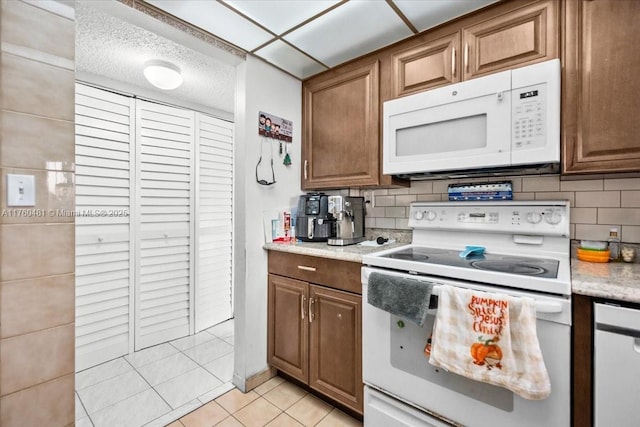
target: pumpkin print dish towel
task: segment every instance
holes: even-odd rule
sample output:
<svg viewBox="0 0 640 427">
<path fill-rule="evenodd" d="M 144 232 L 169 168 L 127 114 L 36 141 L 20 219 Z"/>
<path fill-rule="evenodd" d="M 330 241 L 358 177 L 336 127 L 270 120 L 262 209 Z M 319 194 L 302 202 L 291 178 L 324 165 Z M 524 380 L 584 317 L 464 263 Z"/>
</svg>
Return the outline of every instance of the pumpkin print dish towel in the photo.
<svg viewBox="0 0 640 427">
<path fill-rule="evenodd" d="M 432 339 L 429 363 L 468 378 L 504 387 L 526 399 L 539 400 L 547 398 L 550 393 L 550 382 L 540 348 L 536 330 L 535 301 L 530 298 L 517 298 L 501 294 L 481 292 L 448 286 L 441 286 L 436 317 Z"/>
</svg>

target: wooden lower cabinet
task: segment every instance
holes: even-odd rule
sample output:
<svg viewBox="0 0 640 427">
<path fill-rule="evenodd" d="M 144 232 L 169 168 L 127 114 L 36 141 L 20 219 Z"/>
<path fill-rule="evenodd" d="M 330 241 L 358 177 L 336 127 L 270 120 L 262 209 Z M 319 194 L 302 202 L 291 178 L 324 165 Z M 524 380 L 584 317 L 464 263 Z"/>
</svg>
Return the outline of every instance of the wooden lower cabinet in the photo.
<svg viewBox="0 0 640 427">
<path fill-rule="evenodd" d="M 362 305 L 361 296 L 310 284 L 310 293 L 311 309 L 309 317 L 310 332 L 309 337 L 309 384 L 312 388 L 325 394 L 357 411 L 362 413 L 363 393 L 362 377 L 361 318 Z"/>
<path fill-rule="evenodd" d="M 308 354 L 308 323 L 305 317 L 306 308 L 306 302 L 308 298 L 308 284 L 301 281 L 270 274 L 268 281 L 268 360 L 271 365 L 287 373 L 300 381 L 307 382 L 309 365 Z"/>
<path fill-rule="evenodd" d="M 362 305 L 362 295 L 271 273 L 268 276 L 268 363 L 273 367 L 306 384 L 311 388 L 358 413 L 363 415 L 362 350 L 362 325 L 361 321 Z M 335 280 L 338 285 L 343 285 L 344 277 L 336 274 Z M 286 270 L 286 262 L 276 264 L 278 270 Z M 291 256 L 291 261 L 300 261 L 300 256 Z M 351 263 L 354 270 L 360 267 L 355 263 Z M 328 260 L 320 259 L 320 266 Z M 283 255 L 275 253 L 277 258 Z M 270 267 L 275 264 L 270 261 Z"/>
</svg>

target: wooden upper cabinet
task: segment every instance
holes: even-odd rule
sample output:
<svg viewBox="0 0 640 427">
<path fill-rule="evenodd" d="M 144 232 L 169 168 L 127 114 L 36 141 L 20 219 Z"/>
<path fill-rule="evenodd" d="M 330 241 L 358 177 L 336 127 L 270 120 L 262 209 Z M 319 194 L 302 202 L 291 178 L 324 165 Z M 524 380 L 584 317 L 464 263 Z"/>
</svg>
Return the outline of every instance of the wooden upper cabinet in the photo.
<svg viewBox="0 0 640 427">
<path fill-rule="evenodd" d="M 558 57 L 558 4 L 556 0 L 532 4 L 462 29 L 462 52 L 463 80 L 495 72 L 546 60 Z"/>
<path fill-rule="evenodd" d="M 640 16 L 640 1 L 624 0 L 566 0 L 564 13 L 563 86 L 563 174 L 633 172 L 640 171 L 640 110 L 638 98 L 640 91 L 640 80 L 637 74 L 640 69 L 640 32 L 637 27 Z"/>
<path fill-rule="evenodd" d="M 391 59 L 392 73 L 392 98 L 396 98 L 401 96 L 459 81 L 460 77 L 460 32 L 456 33 L 447 36 L 406 48 L 393 54 Z"/>
<path fill-rule="evenodd" d="M 342 67 L 338 70 L 326 73 L 305 82 L 303 86 L 303 128 L 302 163 L 302 189 L 316 189 L 339 188 L 354 186 L 371 186 L 379 184 L 379 64 L 377 60 L 357 67 Z"/>
</svg>

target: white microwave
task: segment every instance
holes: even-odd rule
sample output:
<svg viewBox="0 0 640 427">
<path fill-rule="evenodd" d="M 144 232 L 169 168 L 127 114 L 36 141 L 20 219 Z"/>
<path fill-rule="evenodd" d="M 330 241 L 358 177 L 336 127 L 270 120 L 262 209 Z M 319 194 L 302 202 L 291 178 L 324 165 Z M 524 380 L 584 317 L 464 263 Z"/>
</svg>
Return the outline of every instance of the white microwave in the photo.
<svg viewBox="0 0 640 427">
<path fill-rule="evenodd" d="M 383 173 L 414 179 L 442 175 L 453 177 L 486 173 L 490 174 L 515 173 L 522 169 L 545 171 L 559 170 L 560 153 L 560 61 L 555 59 L 434 89 L 385 102 L 383 108 Z"/>
</svg>

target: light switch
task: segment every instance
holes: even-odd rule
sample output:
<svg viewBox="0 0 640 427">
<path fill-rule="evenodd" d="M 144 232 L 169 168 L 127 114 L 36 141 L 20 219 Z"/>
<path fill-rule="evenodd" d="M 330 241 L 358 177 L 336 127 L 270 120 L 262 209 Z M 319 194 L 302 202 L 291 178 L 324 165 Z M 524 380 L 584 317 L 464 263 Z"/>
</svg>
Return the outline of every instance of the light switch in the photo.
<svg viewBox="0 0 640 427">
<path fill-rule="evenodd" d="M 25 175 L 7 174 L 7 206 L 35 206 L 35 177 L 32 175 Z"/>
</svg>

